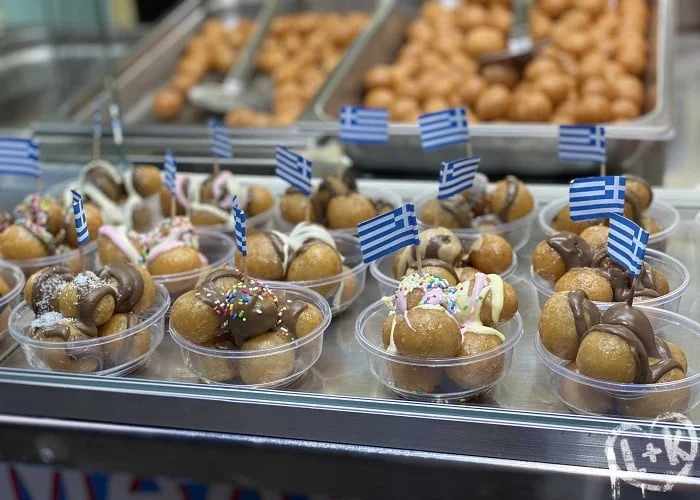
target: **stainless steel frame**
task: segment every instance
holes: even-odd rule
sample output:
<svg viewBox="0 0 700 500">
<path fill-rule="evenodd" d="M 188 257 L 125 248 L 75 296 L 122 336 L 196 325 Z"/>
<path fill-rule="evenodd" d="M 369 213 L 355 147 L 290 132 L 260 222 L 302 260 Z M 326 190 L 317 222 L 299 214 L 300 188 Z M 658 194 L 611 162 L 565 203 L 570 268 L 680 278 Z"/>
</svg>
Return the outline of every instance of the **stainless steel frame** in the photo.
<svg viewBox="0 0 700 500">
<path fill-rule="evenodd" d="M 535 229 L 531 243 L 521 254 L 521 266 L 515 280 L 527 333 L 516 348 L 512 371 L 489 393 L 478 400 L 461 405 L 440 405 L 398 400 L 371 377 L 364 355 L 354 338 L 354 319 L 364 306 L 378 297 L 377 285 L 371 279 L 360 301 L 333 322 L 324 339 L 324 352 L 318 363 L 299 381 L 284 390 L 251 390 L 201 384 L 183 366 L 175 345 L 165 340 L 148 366 L 125 379 L 27 371 L 22 354 L 5 338 L 0 350 L 0 395 L 4 417 L 0 418 L 0 444 L 0 456 L 14 458 L 29 446 L 22 456 L 31 461 L 40 460 L 41 436 L 57 432 L 56 462 L 61 465 L 84 466 L 94 460 L 108 468 L 181 475 L 209 480 L 231 480 L 248 484 L 272 484 L 309 490 L 382 497 L 386 470 L 400 472 L 402 485 L 424 491 L 416 479 L 402 474 L 430 471 L 445 484 L 428 483 L 438 493 L 456 487 L 455 476 L 491 491 L 509 491 L 510 486 L 529 487 L 541 496 L 518 496 L 524 498 L 543 498 L 551 484 L 570 488 L 570 498 L 598 498 L 609 492 L 610 484 L 605 448 L 607 436 L 621 423 L 621 419 L 570 415 L 548 392 L 533 352 L 538 310 L 534 290 L 525 278 L 529 251 L 542 234 Z M 700 209 L 700 200 L 694 192 L 657 190 L 657 198 L 671 201 L 681 210 L 683 221 L 667 250 L 690 267 L 695 279 L 700 275 L 693 242 L 692 216 Z M 269 447 L 282 451 L 284 464 L 271 474 L 261 465 L 259 452 Z M 151 461 L 153 451 L 131 454 L 127 442 L 139 449 L 153 445 L 159 450 L 181 450 L 165 463 Z M 390 187 L 408 199 L 424 191 L 424 183 L 392 181 Z M 121 443 L 109 445 L 119 452 L 99 455 L 80 436 L 84 433 L 102 443 L 113 443 L 119 434 Z M 533 193 L 542 204 L 564 194 L 564 187 L 532 187 Z M 235 470 L 212 461 L 226 449 L 244 450 L 233 461 Z M 345 468 L 342 473 L 366 474 L 368 481 L 349 481 L 329 471 L 331 462 Z M 684 297 L 680 312 L 697 312 L 697 291 Z M 694 472 L 677 488 L 700 487 L 700 472 Z M 250 177 L 247 181 L 264 182 L 274 190 L 283 188 L 275 179 Z M 648 464 L 645 480 L 665 472 L 661 465 Z M 514 474 L 512 485 L 501 485 L 498 477 L 506 472 Z M 688 415 L 700 432 L 700 407 Z M 320 474 L 302 474 L 301 466 L 313 463 Z M 389 464 L 387 470 L 372 467 L 376 459 Z M 571 484 L 592 489 L 587 493 L 571 489 Z"/>
<path fill-rule="evenodd" d="M 646 79 L 647 86 L 656 86 L 657 98 L 655 106 L 639 119 L 626 124 L 612 124 L 606 127 L 609 164 L 615 167 L 636 168 L 643 163 L 643 158 L 652 145 L 649 141 L 666 141 L 674 136 L 672 85 L 673 59 L 672 55 L 675 20 L 675 8 L 671 0 L 649 0 L 651 18 L 650 69 Z M 337 114 L 341 105 L 360 103 L 364 92 L 362 80 L 364 74 L 373 64 L 392 62 L 404 40 L 405 27 L 416 14 L 423 0 L 407 0 L 396 3 L 395 8 L 385 14 L 383 22 L 374 24 L 362 35 L 362 43 L 358 43 L 348 52 L 303 116 L 299 126 L 303 130 L 329 133 L 338 131 Z M 559 163 L 556 153 L 557 127 L 552 125 L 476 123 L 470 126 L 474 149 L 482 157 L 482 169 L 492 172 L 504 172 L 525 175 L 551 175 L 565 170 L 567 174 L 590 170 L 590 165 L 567 165 Z M 360 145 L 348 145 L 347 152 L 357 166 L 395 172 L 407 168 L 417 170 L 434 169 L 446 158 L 457 157 L 464 154 L 464 147 L 447 148 L 438 152 L 422 153 L 416 124 L 391 124 L 390 154 L 383 148 Z"/>
</svg>

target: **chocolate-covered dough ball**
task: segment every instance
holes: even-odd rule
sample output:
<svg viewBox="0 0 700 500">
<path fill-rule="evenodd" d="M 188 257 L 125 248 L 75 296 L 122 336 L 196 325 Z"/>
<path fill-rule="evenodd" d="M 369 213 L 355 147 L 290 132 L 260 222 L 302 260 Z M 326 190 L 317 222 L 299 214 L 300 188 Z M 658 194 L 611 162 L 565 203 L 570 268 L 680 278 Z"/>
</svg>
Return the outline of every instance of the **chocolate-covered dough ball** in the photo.
<svg viewBox="0 0 700 500">
<path fill-rule="evenodd" d="M 490 209 L 492 213 L 497 215 L 503 222 L 508 222 L 517 220 L 531 213 L 534 208 L 534 201 L 531 194 L 523 182 L 513 177 L 509 177 L 498 182 L 495 187 L 490 199 Z"/>
<path fill-rule="evenodd" d="M 241 378 L 246 384 L 255 385 L 262 385 L 276 382 L 290 375 L 294 369 L 295 359 L 294 351 L 290 349 L 275 354 L 263 355 L 252 358 L 245 358 L 241 359 L 238 366 Z M 288 337 L 282 333 L 265 333 L 252 338 L 246 341 L 241 348 L 242 351 L 247 351 L 277 348 L 288 343 Z"/>
<path fill-rule="evenodd" d="M 567 204 L 556 215 L 551 224 L 554 229 L 558 231 L 564 231 L 579 234 L 585 229 L 599 223 L 599 221 L 592 220 L 580 221 L 573 221 L 570 217 L 569 205 Z"/>
<path fill-rule="evenodd" d="M 281 197 L 280 204 L 280 214 L 285 221 L 295 224 L 305 221 L 308 212 L 310 222 L 318 222 L 318 215 L 312 201 L 300 192 L 288 192 Z"/>
<path fill-rule="evenodd" d="M 461 335 L 459 328 L 453 318 L 444 311 L 436 309 L 430 309 L 412 308 L 405 315 L 398 318 L 394 330 L 394 341 L 398 353 L 406 356 L 420 358 L 434 358 L 438 359 L 454 357 L 460 349 Z"/>
<path fill-rule="evenodd" d="M 554 283 L 565 274 L 567 270 L 565 262 L 559 253 L 548 244 L 545 239 L 537 244 L 532 253 L 532 266 L 536 274 L 542 278 Z"/>
<path fill-rule="evenodd" d="M 395 388 L 414 393 L 432 393 L 440 382 L 443 373 L 443 369 L 439 367 L 428 367 L 411 365 L 389 361 L 389 369 L 391 373 L 391 380 Z"/>
<path fill-rule="evenodd" d="M 451 380 L 464 389 L 473 389 L 486 388 L 496 382 L 503 375 L 504 361 L 503 354 L 480 361 L 446 368 L 446 373 Z M 495 335 L 471 332 L 467 331 L 464 335 L 457 356 L 462 357 L 474 356 L 488 352 L 499 347 L 502 343 L 501 339 Z"/>
<path fill-rule="evenodd" d="M 280 307 L 282 322 L 282 326 L 289 329 L 289 333 L 296 338 L 301 338 L 315 331 L 323 321 L 323 314 L 315 305 L 299 300 L 295 301 L 290 301 Z M 301 308 L 301 312 L 296 314 L 296 308 Z"/>
<path fill-rule="evenodd" d="M 245 210 L 247 214 L 251 217 L 265 212 L 274 206 L 275 200 L 274 194 L 270 190 L 263 186 L 251 186 L 248 191 L 249 200 Z"/>
<path fill-rule="evenodd" d="M 427 224 L 451 229 L 467 227 L 471 227 L 472 211 L 468 201 L 460 196 L 443 200 L 431 199 L 425 205 L 420 215 L 421 221 Z"/>
<path fill-rule="evenodd" d="M 248 254 L 247 259 L 247 269 L 250 276 L 258 279 L 269 280 L 283 280 L 285 273 L 282 261 L 273 243 L 273 239 L 277 236 L 266 232 L 264 233 L 252 233 L 247 238 Z M 243 258 L 239 253 L 236 253 L 236 266 L 242 270 Z"/>
<path fill-rule="evenodd" d="M 139 165 L 134 168 L 133 173 L 133 179 L 134 187 L 139 194 L 141 196 L 145 198 L 156 194 L 162 189 L 163 185 L 161 173 L 157 167 L 150 165 Z"/>
<path fill-rule="evenodd" d="M 219 329 L 220 319 L 210 306 L 205 303 L 198 298 L 198 292 L 191 290 L 178 297 L 172 307 L 170 323 L 172 328 L 181 336 L 191 343 L 200 344 L 211 341 L 217 336 Z"/>
<path fill-rule="evenodd" d="M 81 347 L 71 347 L 73 341 L 87 340 L 91 338 L 84 334 L 72 324 L 66 320 L 60 323 L 66 326 L 70 329 L 68 341 L 59 336 L 54 336 L 38 337 L 44 341 L 62 344 L 61 348 L 51 349 L 53 348 L 43 349 L 39 351 L 41 357 L 48 367 L 55 371 L 78 373 L 92 373 L 104 369 L 104 357 L 100 348 L 96 346 L 87 348 Z"/>
<path fill-rule="evenodd" d="M 581 239 L 585 241 L 592 247 L 597 247 L 602 245 L 607 244 L 609 230 L 608 226 L 600 225 L 596 225 L 587 228 L 582 231 L 580 235 Z"/>
<path fill-rule="evenodd" d="M 667 390 L 662 392 L 654 392 L 650 391 L 649 394 L 640 398 L 622 399 L 618 405 L 620 413 L 628 416 L 640 418 L 654 418 L 665 412 L 672 412 L 683 413 L 687 411 L 691 395 L 691 391 L 690 387 L 682 387 L 671 391 Z M 677 381 L 686 378 L 686 374 L 682 371 L 678 369 L 672 369 L 659 378 L 658 383 L 665 383 Z M 650 360 L 650 365 L 652 366 L 659 360 Z"/>
<path fill-rule="evenodd" d="M 358 223 L 376 216 L 376 211 L 372 202 L 364 195 L 357 193 L 351 193 L 345 196 L 338 196 L 331 198 L 328 204 L 326 215 L 329 227 L 335 229 L 343 229 L 356 227 Z"/>
<path fill-rule="evenodd" d="M 147 354 L 151 346 L 151 339 L 149 330 L 146 328 L 125 338 L 114 340 L 108 343 L 104 344 L 104 351 L 108 363 L 113 366 L 119 365 L 139 358 Z M 123 332 L 130 326 L 130 314 L 115 314 L 100 328 L 99 337 L 105 337 Z M 138 322 L 138 318 L 132 316 L 131 323 Z"/>
<path fill-rule="evenodd" d="M 297 254 L 290 263 L 287 274 L 287 281 L 300 281 L 315 280 L 337 275 L 342 272 L 342 260 L 340 255 L 337 250 L 325 243 L 321 242 L 311 242 L 310 244 L 306 244 Z M 333 283 L 331 284 L 315 287 L 314 290 L 325 297 L 332 295 L 337 290 L 338 284 Z"/>
<path fill-rule="evenodd" d="M 591 302 L 580 289 L 576 291 L 558 292 L 547 300 L 543 306 L 538 325 L 540 339 L 549 352 L 562 359 L 575 360 L 578 349 L 580 336 L 591 327 L 600 322 L 600 314 L 596 305 Z M 573 315 L 575 309 L 578 316 Z"/>
<path fill-rule="evenodd" d="M 65 286 L 58 297 L 59 310 L 65 317 L 76 318 L 80 318 L 79 305 L 79 294 L 84 292 L 79 292 L 76 281 L 72 281 Z M 107 322 L 114 312 L 116 304 L 113 294 L 107 294 L 99 300 L 95 306 L 91 319 L 95 326 L 100 326 Z"/>
<path fill-rule="evenodd" d="M 623 338 L 598 330 L 593 327 L 581 341 L 576 359 L 576 364 L 580 373 L 584 375 L 602 380 L 624 383 L 633 383 L 637 372 L 637 360 L 629 345 Z"/>
<path fill-rule="evenodd" d="M 470 248 L 469 255 L 470 263 L 480 271 L 487 274 L 500 274 L 509 269 L 513 261 L 513 251 L 511 246 L 506 239 L 499 235 L 493 234 L 486 234 L 481 237 L 472 244 Z"/>
<path fill-rule="evenodd" d="M 24 260 L 45 257 L 49 255 L 49 250 L 44 244 L 25 227 L 21 225 L 12 225 L 0 234 L 0 252 L 3 258 L 9 260 Z"/>
<path fill-rule="evenodd" d="M 148 271 L 154 276 L 172 274 L 190 271 L 201 268 L 203 264 L 201 260 L 199 251 L 195 248 L 184 246 L 180 246 L 165 252 L 158 256 L 147 264 Z"/>
<path fill-rule="evenodd" d="M 609 281 L 594 270 L 590 268 L 576 268 L 568 271 L 557 281 L 554 288 L 556 292 L 569 291 L 579 289 L 583 290 L 590 299 L 594 301 L 605 302 L 611 302 L 613 299 L 613 291 Z"/>
</svg>

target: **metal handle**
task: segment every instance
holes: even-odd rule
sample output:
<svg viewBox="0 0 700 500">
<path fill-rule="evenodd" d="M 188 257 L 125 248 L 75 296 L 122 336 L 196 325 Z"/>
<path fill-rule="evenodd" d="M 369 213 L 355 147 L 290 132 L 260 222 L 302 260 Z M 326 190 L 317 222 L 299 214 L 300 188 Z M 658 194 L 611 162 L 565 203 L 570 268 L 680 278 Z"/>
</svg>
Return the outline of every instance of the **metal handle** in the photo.
<svg viewBox="0 0 700 500">
<path fill-rule="evenodd" d="M 255 22 L 255 27 L 250 40 L 246 44 L 241 54 L 242 56 L 239 61 L 230 71 L 227 75 L 224 81 L 224 85 L 235 83 L 240 83 L 242 88 L 246 88 L 253 73 L 259 50 L 267 34 L 269 26 L 281 7 L 281 0 L 266 0 Z"/>
</svg>

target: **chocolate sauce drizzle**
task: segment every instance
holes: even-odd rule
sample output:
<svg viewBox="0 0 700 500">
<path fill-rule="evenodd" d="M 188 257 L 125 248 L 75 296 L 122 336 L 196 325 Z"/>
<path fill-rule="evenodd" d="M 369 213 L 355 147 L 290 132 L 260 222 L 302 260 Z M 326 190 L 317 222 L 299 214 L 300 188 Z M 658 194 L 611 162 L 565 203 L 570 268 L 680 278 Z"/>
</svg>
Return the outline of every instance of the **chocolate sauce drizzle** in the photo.
<svg viewBox="0 0 700 500">
<path fill-rule="evenodd" d="M 115 313 L 128 313 L 132 311 L 143 295 L 144 291 L 144 282 L 141 273 L 132 265 L 124 263 L 114 263 L 104 267 L 99 274 L 99 278 L 106 281 L 114 280 L 116 282 Z"/>
<path fill-rule="evenodd" d="M 506 222 L 508 214 L 516 199 L 519 191 L 519 183 L 517 178 L 510 175 L 505 178 L 506 184 L 506 197 L 503 205 L 496 215 L 501 221 Z"/>
<path fill-rule="evenodd" d="M 33 276 L 34 280 L 31 290 L 30 297 L 30 306 L 37 315 L 40 315 L 51 310 L 51 306 L 65 285 L 74 279 L 74 275 L 68 267 L 64 266 L 53 266 L 43 269 Z"/>
<path fill-rule="evenodd" d="M 297 325 L 299 318 L 303 312 L 307 310 L 309 305 L 305 302 L 301 300 L 286 301 L 288 302 L 282 307 L 280 314 L 280 327 L 296 337 L 297 333 Z"/>
<path fill-rule="evenodd" d="M 592 326 L 600 323 L 600 313 L 597 307 L 593 302 L 589 300 L 584 291 L 580 290 L 572 290 L 568 296 L 568 303 L 574 318 L 575 327 L 579 338 L 582 338 L 586 331 Z"/>
<path fill-rule="evenodd" d="M 466 228 L 471 227 L 473 216 L 472 209 L 468 201 L 463 196 L 456 196 L 444 200 L 440 200 L 439 204 L 441 208 L 452 216 L 457 222 L 459 226 Z"/>
</svg>

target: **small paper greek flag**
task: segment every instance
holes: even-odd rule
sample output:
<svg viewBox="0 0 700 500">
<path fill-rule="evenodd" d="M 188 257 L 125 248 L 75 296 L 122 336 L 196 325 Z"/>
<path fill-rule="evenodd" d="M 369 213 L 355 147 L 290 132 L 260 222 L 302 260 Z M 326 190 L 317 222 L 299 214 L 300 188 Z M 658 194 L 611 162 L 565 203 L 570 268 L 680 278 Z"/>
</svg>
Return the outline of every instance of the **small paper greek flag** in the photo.
<svg viewBox="0 0 700 500">
<path fill-rule="evenodd" d="M 212 155 L 217 158 L 233 158 L 232 148 L 232 144 L 228 129 L 224 124 L 216 120 L 212 119 L 209 122 Z"/>
<path fill-rule="evenodd" d="M 176 192 L 176 186 L 177 166 L 175 158 L 169 149 L 165 151 L 164 164 L 164 184 L 166 188 L 167 188 L 171 195 L 175 196 Z"/>
<path fill-rule="evenodd" d="M 92 134 L 93 140 L 100 140 L 102 136 L 102 102 L 99 100 L 93 103 L 92 120 Z"/>
<path fill-rule="evenodd" d="M 415 208 L 413 204 L 407 204 L 389 212 L 385 213 L 358 224 L 358 234 L 364 263 L 369 263 L 407 246 L 419 244 L 418 229 Z"/>
<path fill-rule="evenodd" d="M 23 176 L 35 178 L 39 178 L 41 174 L 39 163 L 39 148 L 36 142 L 30 139 L 10 138 L 0 138 L 0 174 Z"/>
<path fill-rule="evenodd" d="M 569 200 L 570 218 L 575 221 L 591 220 L 608 217 L 611 213 L 624 214 L 626 178 L 622 176 L 605 176 L 603 177 L 591 177 L 575 179 L 571 181 L 569 188 Z"/>
<path fill-rule="evenodd" d="M 350 143 L 377 144 L 386 144 L 389 140 L 389 115 L 386 109 L 345 106 L 341 108 L 340 121 L 340 138 L 343 142 Z"/>
<path fill-rule="evenodd" d="M 439 181 L 438 199 L 441 200 L 454 196 L 472 187 L 475 176 L 478 170 L 480 159 L 478 156 L 459 159 L 449 162 L 443 162 L 441 166 Z"/>
<path fill-rule="evenodd" d="M 630 220 L 618 214 L 611 214 L 609 221 L 609 231 L 607 251 L 610 257 L 624 267 L 631 274 L 635 277 L 640 276 L 649 237 L 649 233 Z"/>
<path fill-rule="evenodd" d="M 76 232 L 78 244 L 81 246 L 89 242 L 90 237 L 83 204 L 82 196 L 74 190 L 71 190 L 73 198 L 73 209 Z"/>
<path fill-rule="evenodd" d="M 559 159 L 563 161 L 580 162 L 595 162 L 603 164 L 607 161 L 605 130 L 604 126 L 591 125 L 563 125 L 559 127 Z"/>
<path fill-rule="evenodd" d="M 302 192 L 305 196 L 309 196 L 311 192 L 312 162 L 300 155 L 291 151 L 283 146 L 277 146 L 276 151 L 276 175 L 284 180 L 292 186 Z"/>
<path fill-rule="evenodd" d="M 469 134 L 467 118 L 467 113 L 465 108 L 453 108 L 445 110 L 421 115 L 419 118 L 419 124 L 422 147 L 424 151 L 436 150 L 445 147 L 468 142 L 470 138 Z"/>
<path fill-rule="evenodd" d="M 247 256 L 246 219 L 245 213 L 234 205 L 233 207 L 235 226 L 235 236 L 237 249 L 242 256 Z"/>
<path fill-rule="evenodd" d="M 111 121 L 112 132 L 114 143 L 119 146 L 123 144 L 124 140 L 123 135 L 122 125 L 121 124 L 119 107 L 115 102 L 109 105 L 109 110 Z"/>
</svg>

